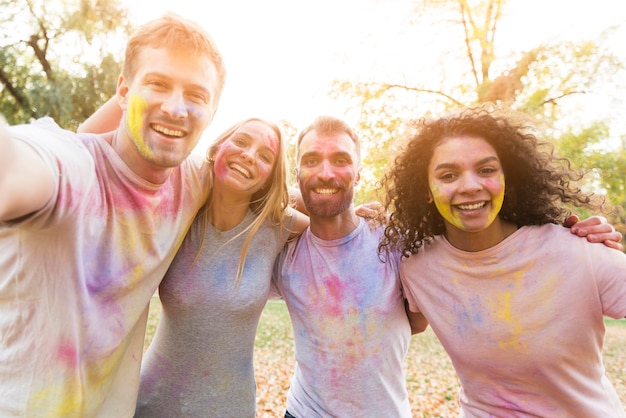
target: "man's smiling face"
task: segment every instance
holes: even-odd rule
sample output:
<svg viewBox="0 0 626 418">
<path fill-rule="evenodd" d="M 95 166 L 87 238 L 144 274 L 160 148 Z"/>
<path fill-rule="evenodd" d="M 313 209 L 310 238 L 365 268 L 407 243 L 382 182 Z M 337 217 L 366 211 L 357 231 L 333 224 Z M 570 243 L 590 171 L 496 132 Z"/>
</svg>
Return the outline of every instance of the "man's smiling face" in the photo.
<svg viewBox="0 0 626 418">
<path fill-rule="evenodd" d="M 303 137 L 299 145 L 298 178 L 300 189 L 306 208 L 312 216 L 325 217 L 334 217 L 348 210 L 352 204 L 355 185 L 359 177 L 359 161 L 356 146 L 352 138 L 348 134 L 343 132 L 326 135 L 320 135 L 313 129 Z"/>
</svg>

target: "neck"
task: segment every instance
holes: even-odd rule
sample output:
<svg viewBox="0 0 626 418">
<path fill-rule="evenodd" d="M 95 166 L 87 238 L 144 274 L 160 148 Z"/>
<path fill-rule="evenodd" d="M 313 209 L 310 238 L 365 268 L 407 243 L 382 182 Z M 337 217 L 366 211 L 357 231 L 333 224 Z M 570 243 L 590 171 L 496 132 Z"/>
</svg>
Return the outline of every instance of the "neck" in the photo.
<svg viewBox="0 0 626 418">
<path fill-rule="evenodd" d="M 208 220 L 215 228 L 221 231 L 226 231 L 231 229 L 238 225 L 244 218 L 248 211 L 250 203 L 250 197 L 236 196 L 221 192 L 218 187 L 214 187 L 212 191 L 210 201 L 208 201 Z"/>
<path fill-rule="evenodd" d="M 125 134 L 119 129 L 111 133 L 104 135 L 104 139 L 109 142 L 111 146 L 128 167 L 132 171 L 140 177 L 154 184 L 162 184 L 166 182 L 171 173 L 172 168 L 164 167 L 160 167 L 146 160 L 146 158 L 140 154 L 136 147 Z"/>
<path fill-rule="evenodd" d="M 346 236 L 356 229 L 358 227 L 360 220 L 359 218 L 355 213 L 352 205 L 349 209 L 336 216 L 330 217 L 319 217 L 310 213 L 310 231 L 317 237 L 326 240 L 335 240 Z"/>
<path fill-rule="evenodd" d="M 469 232 L 463 231 L 453 228 L 447 228 L 446 235 L 449 242 L 455 247 L 463 251 L 474 252 L 481 251 L 495 246 L 501 242 L 516 231 L 517 227 L 515 224 L 500 220 L 498 217 L 487 229 L 479 232 Z"/>
</svg>

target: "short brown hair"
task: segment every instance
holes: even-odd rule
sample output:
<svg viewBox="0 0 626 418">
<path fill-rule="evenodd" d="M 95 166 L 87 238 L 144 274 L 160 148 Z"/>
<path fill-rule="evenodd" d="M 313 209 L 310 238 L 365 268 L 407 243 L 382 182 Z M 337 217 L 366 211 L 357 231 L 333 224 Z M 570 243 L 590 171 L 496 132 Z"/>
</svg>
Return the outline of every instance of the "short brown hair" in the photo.
<svg viewBox="0 0 626 418">
<path fill-rule="evenodd" d="M 360 163 L 361 158 L 360 145 L 360 141 L 357 135 L 347 123 L 341 119 L 331 116 L 323 115 L 317 117 L 312 123 L 300 132 L 297 142 L 297 149 L 296 156 L 299 157 L 299 147 L 304 136 L 311 131 L 315 131 L 319 134 L 324 135 L 343 133 L 348 134 L 355 144 L 356 152 Z"/>
<path fill-rule="evenodd" d="M 225 81 L 226 71 L 221 53 L 220 53 L 214 40 L 206 30 L 195 22 L 170 12 L 165 14 L 161 17 L 141 25 L 131 36 L 127 43 L 122 74 L 128 80 L 132 80 L 136 72 L 137 58 L 142 49 L 146 47 L 165 48 L 176 50 L 186 50 L 195 55 L 205 55 L 214 63 L 219 79 L 219 88 L 217 92 L 217 99 L 221 95 Z"/>
</svg>

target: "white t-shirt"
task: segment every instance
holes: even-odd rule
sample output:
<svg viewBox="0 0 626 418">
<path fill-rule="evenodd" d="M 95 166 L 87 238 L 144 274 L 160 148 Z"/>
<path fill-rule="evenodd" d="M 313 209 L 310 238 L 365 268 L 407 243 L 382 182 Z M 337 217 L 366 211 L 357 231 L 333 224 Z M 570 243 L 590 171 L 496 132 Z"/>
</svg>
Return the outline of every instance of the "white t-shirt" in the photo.
<svg viewBox="0 0 626 418">
<path fill-rule="evenodd" d="M 276 286 L 287 305 L 293 325 L 295 342 L 296 368 L 287 397 L 287 411 L 299 418 L 332 417 L 411 417 L 403 365 L 411 335 L 398 275 L 398 257 L 393 253 L 387 262 L 380 262 L 377 249 L 382 229 L 371 231 L 366 221 L 360 218 L 360 225 L 347 236 L 337 240 L 327 241 L 314 236 L 308 228 L 296 242 L 290 242 L 279 258 L 274 276 Z"/>
<path fill-rule="evenodd" d="M 167 182 L 161 185 L 152 184 L 137 176 L 121 159 L 105 140 L 95 135 L 81 135 L 62 130 L 48 117 L 31 124 L 9 127 L 11 135 L 33 146 L 50 167 L 58 181 L 54 195 L 43 209 L 20 221 L 0 225 L 0 416 L 65 417 L 130 417 L 134 412 L 138 387 L 148 303 L 162 278 L 196 213 L 206 197 L 206 181 L 201 170 L 201 159 L 189 159 L 173 170 Z"/>
<path fill-rule="evenodd" d="M 401 278 L 411 310 L 422 312 L 449 355 L 462 384 L 461 405 L 465 417 L 626 417 L 615 390 L 606 378 L 602 358 L 605 329 L 603 317 L 624 318 L 626 314 L 626 254 L 598 244 L 592 244 L 571 234 L 568 229 L 551 224 L 521 228 L 496 246 L 480 252 L 467 252 L 456 249 L 444 237 L 437 237 L 433 243 L 401 264 Z"/>
</svg>

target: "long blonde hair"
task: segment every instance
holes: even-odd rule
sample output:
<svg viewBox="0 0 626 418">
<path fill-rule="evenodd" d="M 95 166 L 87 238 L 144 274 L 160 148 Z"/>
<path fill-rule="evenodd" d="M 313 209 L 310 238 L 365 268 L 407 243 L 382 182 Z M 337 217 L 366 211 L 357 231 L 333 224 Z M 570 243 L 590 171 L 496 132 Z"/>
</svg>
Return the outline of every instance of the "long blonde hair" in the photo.
<svg viewBox="0 0 626 418">
<path fill-rule="evenodd" d="M 205 160 L 209 164 L 213 165 L 213 159 L 222 144 L 228 139 L 240 128 L 248 122 L 259 122 L 267 125 L 276 133 L 278 140 L 278 148 L 271 173 L 265 185 L 251 197 L 249 208 L 256 216 L 255 220 L 240 233 L 230 240 L 234 239 L 247 232 L 247 236 L 241 249 L 235 282 L 235 287 L 239 286 L 243 274 L 247 252 L 252 238 L 266 221 L 272 226 L 279 228 L 281 235 L 285 230 L 284 225 L 285 211 L 289 204 L 289 195 L 287 185 L 287 166 L 286 149 L 280 128 L 274 123 L 258 118 L 248 118 L 233 125 L 220 135 L 211 145 L 207 151 Z M 199 256 L 206 234 L 209 222 L 209 206 L 211 201 L 214 178 L 213 166 L 209 172 L 207 185 L 209 191 L 206 203 L 200 210 L 198 214 L 202 233 L 199 247 L 194 262 Z"/>
</svg>

